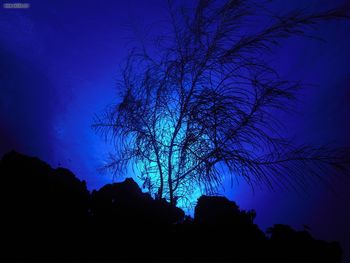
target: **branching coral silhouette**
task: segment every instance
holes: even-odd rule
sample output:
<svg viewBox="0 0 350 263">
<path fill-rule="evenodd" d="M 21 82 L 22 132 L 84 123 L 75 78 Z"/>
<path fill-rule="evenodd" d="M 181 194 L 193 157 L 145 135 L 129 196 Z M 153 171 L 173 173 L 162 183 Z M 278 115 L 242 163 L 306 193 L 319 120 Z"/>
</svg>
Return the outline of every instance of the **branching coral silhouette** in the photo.
<svg viewBox="0 0 350 263">
<path fill-rule="evenodd" d="M 349 19 L 349 8 L 338 8 L 314 14 L 299 9 L 277 17 L 266 11 L 265 7 L 251 1 L 204 1 L 199 1 L 194 8 L 179 8 L 174 2 L 169 2 L 171 33 L 162 37 L 157 43 L 157 55 L 151 55 L 143 45 L 141 49 L 133 49 L 122 72 L 120 84 L 122 91 L 120 103 L 109 107 L 103 115 L 97 117 L 93 128 L 114 142 L 116 153 L 111 156 L 111 161 L 107 167 L 119 172 L 131 165 L 139 169 L 145 186 L 159 198 L 167 198 L 174 206 L 178 200 L 187 198 L 198 187 L 208 194 L 215 193 L 223 178 L 223 169 L 233 176 L 242 177 L 253 187 L 257 185 L 303 189 L 309 182 L 309 178 L 322 178 L 327 174 L 345 172 L 349 159 L 349 150 L 322 146 L 304 145 L 298 146 L 280 134 L 280 126 L 276 112 L 291 110 L 302 84 L 281 79 L 276 69 L 268 63 L 268 57 L 281 40 L 295 35 L 309 37 L 309 31 L 324 20 Z M 247 31 L 248 24 L 263 13 L 269 15 L 269 21 Z"/>
</svg>

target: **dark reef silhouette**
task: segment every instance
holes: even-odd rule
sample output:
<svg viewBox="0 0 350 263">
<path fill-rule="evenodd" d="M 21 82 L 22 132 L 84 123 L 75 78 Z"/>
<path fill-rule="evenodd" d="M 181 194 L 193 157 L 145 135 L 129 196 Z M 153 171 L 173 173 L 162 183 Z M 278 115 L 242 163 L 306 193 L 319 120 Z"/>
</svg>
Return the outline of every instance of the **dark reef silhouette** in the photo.
<svg viewBox="0 0 350 263">
<path fill-rule="evenodd" d="M 266 234 L 254 223 L 255 211 L 241 211 L 238 206 L 224 197 L 212 196 L 201 196 L 195 208 L 194 218 L 187 217 L 181 209 L 172 206 L 164 200 L 154 200 L 148 193 L 143 193 L 137 184 L 130 177 L 121 183 L 109 184 L 91 193 L 87 190 L 85 182 L 77 179 L 69 170 L 61 168 L 54 169 L 40 160 L 14 152 L 3 155 L 0 165 L 1 190 L 0 195 L 1 219 L 1 233 L 0 260 L 13 261 L 59 261 L 63 260 L 104 261 L 194 261 L 267 262 L 341 262 L 342 249 L 338 243 L 316 240 L 306 231 L 296 231 L 285 225 L 273 225 Z"/>
</svg>

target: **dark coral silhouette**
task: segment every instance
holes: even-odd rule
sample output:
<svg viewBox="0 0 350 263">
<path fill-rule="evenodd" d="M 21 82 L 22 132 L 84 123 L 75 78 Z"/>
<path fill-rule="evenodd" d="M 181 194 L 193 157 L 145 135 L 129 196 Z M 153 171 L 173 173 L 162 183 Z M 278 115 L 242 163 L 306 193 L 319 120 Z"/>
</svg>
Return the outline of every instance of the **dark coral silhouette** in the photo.
<svg viewBox="0 0 350 263">
<path fill-rule="evenodd" d="M 98 220 L 108 220 L 112 223 L 132 223 L 137 224 L 138 222 L 142 222 L 142 224 L 170 224 L 180 222 L 184 217 L 184 213 L 181 209 L 172 207 L 164 199 L 160 200 L 155 200 L 147 193 L 143 193 L 135 181 L 128 177 L 123 183 L 108 184 L 97 191 L 93 191 L 91 196 L 93 200 L 91 204 L 94 217 Z"/>
<path fill-rule="evenodd" d="M 130 177 L 121 183 L 109 184 L 90 194 L 84 181 L 79 180 L 69 171 L 62 168 L 54 169 L 38 159 L 25 156 L 15 152 L 10 152 L 4 156 L 0 163 L 1 190 L 0 195 L 1 219 L 1 235 L 0 260 L 13 261 L 43 260 L 48 261 L 66 260 L 101 261 L 111 260 L 118 261 L 211 261 L 252 262 L 340 262 L 342 253 L 338 242 L 329 243 L 313 239 L 307 231 L 296 231 L 286 225 L 275 225 L 265 234 L 254 223 L 255 211 L 241 211 L 236 203 L 223 197 L 211 196 L 203 196 L 199 198 L 193 219 L 185 215 L 181 209 L 172 206 L 164 200 L 154 200 L 148 193 L 143 193 L 135 182 Z"/>
</svg>

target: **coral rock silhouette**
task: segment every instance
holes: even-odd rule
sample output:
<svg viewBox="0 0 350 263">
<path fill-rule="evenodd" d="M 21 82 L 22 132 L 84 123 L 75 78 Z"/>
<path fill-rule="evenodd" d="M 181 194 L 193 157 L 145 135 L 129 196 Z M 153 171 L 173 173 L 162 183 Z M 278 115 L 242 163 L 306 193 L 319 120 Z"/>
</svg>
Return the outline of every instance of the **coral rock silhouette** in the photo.
<svg viewBox="0 0 350 263">
<path fill-rule="evenodd" d="M 93 191 L 92 196 L 92 210 L 97 220 L 101 219 L 103 220 L 107 218 L 112 223 L 128 223 L 132 222 L 136 225 L 139 221 L 142 224 L 171 224 L 181 221 L 184 217 L 184 212 L 180 209 L 172 206 L 164 200 L 155 200 L 147 193 L 143 193 L 135 181 L 131 178 L 127 178 L 123 183 L 108 184 L 97 191 Z"/>
<path fill-rule="evenodd" d="M 268 262 L 341 262 L 342 250 L 337 242 L 329 243 L 313 239 L 307 231 L 296 231 L 286 225 L 274 225 L 266 235 L 254 223 L 255 211 L 241 211 L 236 203 L 223 197 L 213 196 L 201 196 L 196 206 L 194 219 L 186 216 L 182 210 L 172 206 L 164 200 L 154 200 L 148 193 L 143 193 L 137 184 L 130 177 L 121 183 L 108 184 L 90 194 L 85 183 L 77 179 L 69 170 L 61 168 L 54 169 L 40 160 L 11 151 L 3 157 L 0 163 L 1 190 L 0 195 L 1 217 L 1 235 L 0 260 L 13 261 L 43 260 L 48 261 L 76 260 L 91 261 L 119 260 L 124 261 L 193 261 Z"/>
</svg>

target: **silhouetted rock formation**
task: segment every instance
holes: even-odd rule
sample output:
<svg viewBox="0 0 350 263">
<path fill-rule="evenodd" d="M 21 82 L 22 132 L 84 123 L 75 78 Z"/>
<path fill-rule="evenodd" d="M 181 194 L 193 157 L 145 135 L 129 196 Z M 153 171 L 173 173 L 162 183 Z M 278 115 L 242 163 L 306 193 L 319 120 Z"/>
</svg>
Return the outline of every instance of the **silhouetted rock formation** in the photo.
<svg viewBox="0 0 350 263">
<path fill-rule="evenodd" d="M 0 196 L 1 218 L 2 223 L 1 228 L 1 237 L 5 244 L 0 249 L 3 249 L 0 257 L 7 255 L 9 259 L 15 259 L 22 260 L 40 257 L 49 258 L 51 254 L 57 256 L 54 252 L 59 246 L 60 241 L 65 242 L 67 246 L 67 251 L 62 253 L 68 255 L 68 251 L 86 230 L 84 229 L 88 222 L 89 218 L 88 214 L 90 203 L 90 196 L 85 183 L 77 179 L 69 170 L 61 168 L 53 169 L 48 165 L 38 159 L 25 156 L 14 152 L 10 152 L 3 157 L 0 163 L 0 175 L 1 185 Z"/>
<path fill-rule="evenodd" d="M 127 178 L 123 183 L 115 183 L 106 185 L 99 190 L 92 192 L 92 213 L 97 220 L 101 219 L 103 220 L 107 219 L 111 222 L 118 223 L 132 223 L 136 225 L 139 221 L 142 224 L 170 224 L 182 221 L 184 217 L 184 212 L 178 208 L 170 206 L 170 204 L 164 200 L 155 200 L 147 193 L 143 193 L 135 181 L 131 178 Z"/>
<path fill-rule="evenodd" d="M 164 261 L 189 261 L 272 262 L 340 262 L 342 252 L 339 244 L 315 240 L 305 231 L 298 232 L 288 226 L 276 225 L 270 228 L 266 236 L 254 223 L 255 211 L 241 211 L 236 203 L 224 197 L 208 196 L 200 197 L 196 206 L 194 219 L 185 216 L 182 210 L 172 206 L 164 200 L 154 200 L 148 193 L 143 193 L 135 182 L 130 177 L 121 183 L 109 184 L 90 194 L 84 181 L 79 180 L 69 171 L 62 168 L 54 169 L 38 159 L 25 156 L 11 151 L 0 160 L 0 178 L 1 182 L 0 197 L 1 217 L 0 234 L 0 260 L 43 260 L 47 261 L 60 260 L 109 260 Z"/>
<path fill-rule="evenodd" d="M 195 208 L 195 219 L 197 223 L 204 224 L 209 224 L 232 225 L 248 225 L 252 224 L 255 217 L 255 211 L 244 212 L 246 211 L 241 211 L 235 202 L 231 201 L 224 197 L 218 196 L 201 196 L 198 200 L 197 204 Z"/>
<path fill-rule="evenodd" d="M 336 242 L 332 242 L 330 243 L 319 240 L 314 240 L 308 231 L 297 231 L 293 230 L 290 226 L 286 225 L 277 224 L 267 230 L 270 236 L 269 241 L 272 247 L 276 249 L 279 253 L 279 258 L 285 259 L 291 259 L 298 260 L 302 259 L 308 262 L 314 262 L 315 258 L 319 261 L 328 262 L 341 262 L 341 258 L 342 252 L 340 245 Z"/>
</svg>

